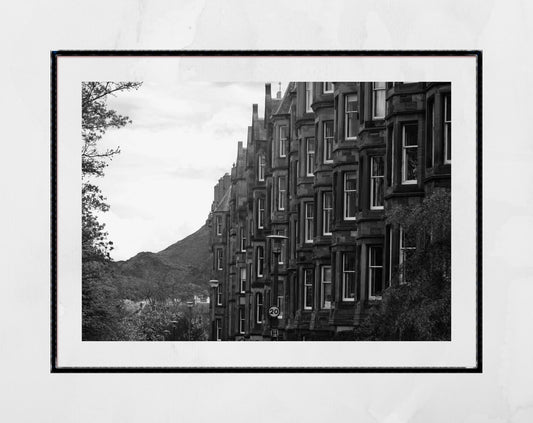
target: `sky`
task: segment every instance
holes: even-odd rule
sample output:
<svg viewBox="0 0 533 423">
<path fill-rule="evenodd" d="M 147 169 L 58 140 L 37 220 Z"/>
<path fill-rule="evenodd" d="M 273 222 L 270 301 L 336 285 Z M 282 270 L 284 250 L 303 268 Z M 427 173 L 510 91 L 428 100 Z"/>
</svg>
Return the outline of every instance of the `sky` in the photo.
<svg viewBox="0 0 533 423">
<path fill-rule="evenodd" d="M 142 251 L 158 252 L 199 229 L 207 219 L 213 198 L 213 187 L 224 173 L 229 173 L 237 155 L 237 143 L 241 140 L 246 145 L 247 127 L 251 124 L 253 103 L 259 104 L 259 116 L 263 118 L 265 85 L 257 82 L 243 83 L 203 83 L 175 81 L 171 84 L 146 81 L 137 91 L 124 92 L 108 99 L 108 106 L 123 115 L 129 116 L 133 123 L 117 130 L 109 130 L 102 139 L 101 149 L 120 147 L 121 153 L 115 156 L 105 171 L 105 176 L 97 181 L 111 209 L 100 216 L 115 247 L 111 254 L 113 260 L 125 260 Z M 273 97 L 279 86 L 277 82 L 272 82 Z"/>
</svg>

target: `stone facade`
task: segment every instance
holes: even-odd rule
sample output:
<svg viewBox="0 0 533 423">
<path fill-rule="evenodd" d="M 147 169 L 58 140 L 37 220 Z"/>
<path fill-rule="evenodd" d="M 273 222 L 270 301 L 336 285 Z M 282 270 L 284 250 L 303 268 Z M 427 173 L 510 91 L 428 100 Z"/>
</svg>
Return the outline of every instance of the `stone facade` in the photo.
<svg viewBox="0 0 533 423">
<path fill-rule="evenodd" d="M 212 235 L 213 267 L 211 340 L 340 340 L 355 327 L 391 284 L 398 283 L 397 271 L 407 250 L 417 245 L 407 245 L 402 229 L 386 225 L 385 217 L 386 210 L 400 204 L 416 204 L 435 189 L 451 189 L 451 83 L 290 82 L 283 96 L 272 97 L 270 83 L 265 86 L 265 117 L 259 118 L 257 105 L 253 105 L 252 119 L 245 148 L 239 141 L 236 160 L 230 174 L 224 175 L 215 188 L 215 196 L 208 222 Z M 272 305 L 278 308 L 280 316 L 272 317 L 267 312 Z"/>
</svg>

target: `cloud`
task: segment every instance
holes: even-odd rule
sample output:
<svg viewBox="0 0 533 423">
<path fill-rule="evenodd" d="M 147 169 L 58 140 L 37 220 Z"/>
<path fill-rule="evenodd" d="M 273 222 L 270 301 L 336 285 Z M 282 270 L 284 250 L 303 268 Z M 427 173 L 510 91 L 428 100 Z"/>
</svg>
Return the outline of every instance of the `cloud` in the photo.
<svg viewBox="0 0 533 423">
<path fill-rule="evenodd" d="M 102 149 L 120 146 L 122 153 L 116 156 L 106 169 L 106 175 L 98 181 L 111 207 L 111 211 L 101 216 L 115 246 L 112 256 L 116 259 L 126 259 L 141 251 L 159 251 L 196 230 L 204 224 L 213 199 L 213 187 L 224 173 L 229 172 L 236 157 L 238 141 L 246 142 L 247 129 L 252 119 L 252 104 L 257 103 L 262 117 L 264 98 L 264 84 L 253 82 L 217 82 L 195 83 L 146 81 L 139 90 L 120 94 L 108 100 L 109 106 L 132 119 L 133 123 L 121 129 L 107 132 L 102 141 Z"/>
</svg>

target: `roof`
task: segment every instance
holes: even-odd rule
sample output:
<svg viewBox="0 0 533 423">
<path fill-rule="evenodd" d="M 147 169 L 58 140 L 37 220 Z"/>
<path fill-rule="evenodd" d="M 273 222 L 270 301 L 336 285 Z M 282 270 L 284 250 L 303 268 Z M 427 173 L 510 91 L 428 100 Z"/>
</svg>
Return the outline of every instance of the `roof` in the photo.
<svg viewBox="0 0 533 423">
<path fill-rule="evenodd" d="M 294 88 L 295 84 L 294 82 L 290 82 L 287 87 L 284 94 L 283 98 L 282 98 L 278 108 L 272 113 L 275 114 L 288 114 L 290 111 L 291 100 L 290 95 Z"/>
<path fill-rule="evenodd" d="M 219 203 L 217 205 L 215 209 L 215 212 L 226 212 L 230 210 L 230 203 L 231 185 L 226 191 L 223 196 Z"/>
</svg>

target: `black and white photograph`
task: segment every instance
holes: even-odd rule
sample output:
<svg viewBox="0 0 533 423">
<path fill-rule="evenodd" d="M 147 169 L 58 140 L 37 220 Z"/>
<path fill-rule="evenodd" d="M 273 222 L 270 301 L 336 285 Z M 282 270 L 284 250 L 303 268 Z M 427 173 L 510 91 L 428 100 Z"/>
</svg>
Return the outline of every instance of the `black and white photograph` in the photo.
<svg viewBox="0 0 533 423">
<path fill-rule="evenodd" d="M 83 2 L 30 0 L 2 4 L 2 173 L 1 184 L 2 268 L 0 420 L 7 422 L 70 423 L 202 422 L 313 423 L 352 421 L 363 423 L 530 423 L 533 419 L 533 328 L 530 241 L 533 237 L 533 145 L 527 124 L 531 121 L 533 2 L 521 0 L 369 1 L 120 0 Z"/>
<path fill-rule="evenodd" d="M 84 341 L 451 341 L 451 241 L 452 97 L 451 82 L 365 82 L 358 81 L 177 84 L 171 87 L 154 82 L 82 82 L 82 319 Z"/>
<path fill-rule="evenodd" d="M 264 54 L 250 58 L 243 54 L 175 54 L 144 56 L 74 52 L 57 53 L 58 197 L 58 252 L 67 251 L 73 256 L 59 265 L 57 298 L 62 306 L 57 319 L 57 359 L 93 368 L 103 364 L 129 368 L 158 361 L 170 368 L 429 368 L 455 367 L 466 370 L 479 368 L 478 277 L 476 270 L 477 54 L 352 55 L 335 57 Z M 452 174 L 452 154 L 462 157 Z M 399 352 L 389 356 L 380 345 Z M 69 140 L 77 136 L 79 151 Z M 163 352 L 146 356 L 145 349 Z"/>
</svg>

